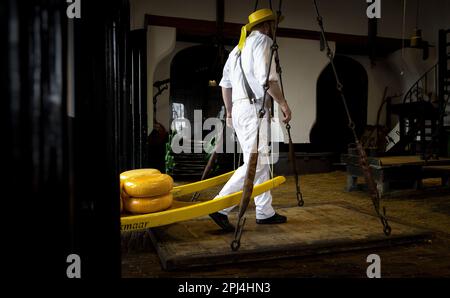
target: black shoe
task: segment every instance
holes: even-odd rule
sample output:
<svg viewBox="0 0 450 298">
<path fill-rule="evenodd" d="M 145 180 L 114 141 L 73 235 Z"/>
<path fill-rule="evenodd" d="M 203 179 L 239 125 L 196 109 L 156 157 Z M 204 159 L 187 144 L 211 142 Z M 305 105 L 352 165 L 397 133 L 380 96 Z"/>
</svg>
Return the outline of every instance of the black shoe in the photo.
<svg viewBox="0 0 450 298">
<path fill-rule="evenodd" d="M 266 219 L 256 219 L 256 223 L 259 224 L 277 224 L 284 223 L 287 221 L 287 217 L 276 213 L 271 217 Z"/>
<path fill-rule="evenodd" d="M 227 216 L 217 212 L 213 213 L 208 215 L 213 219 L 215 223 L 221 227 L 224 231 L 230 232 L 234 232 L 235 228 L 229 221 Z"/>
</svg>

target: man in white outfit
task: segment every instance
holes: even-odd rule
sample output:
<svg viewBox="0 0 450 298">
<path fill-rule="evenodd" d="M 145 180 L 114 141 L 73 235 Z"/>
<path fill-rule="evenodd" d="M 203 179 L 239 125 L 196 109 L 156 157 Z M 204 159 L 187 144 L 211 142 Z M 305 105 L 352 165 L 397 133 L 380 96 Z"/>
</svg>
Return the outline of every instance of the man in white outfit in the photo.
<svg viewBox="0 0 450 298">
<path fill-rule="evenodd" d="M 276 15 L 269 9 L 261 9 L 249 15 L 249 23 L 242 28 L 241 37 L 239 43 L 229 55 L 223 70 L 223 75 L 220 85 L 222 89 L 222 94 L 227 114 L 227 125 L 234 128 L 243 152 L 244 164 L 239 167 L 217 196 L 221 197 L 242 190 L 251 152 L 255 149 L 258 124 L 258 112 L 261 108 L 264 94 L 264 87 L 269 69 L 272 39 L 275 27 Z M 270 176 L 270 171 L 268 161 L 269 148 L 268 143 L 268 117 L 270 113 L 266 107 L 266 113 L 261 122 L 259 141 L 259 157 L 256 170 L 255 185 L 262 183 L 268 180 Z M 286 222 L 287 218 L 276 213 L 272 206 L 272 198 L 270 190 L 254 198 L 256 207 L 256 224 L 274 224 Z M 268 94 L 278 103 L 283 113 L 283 122 L 288 123 L 291 118 L 291 112 L 278 84 L 279 80 L 274 59 L 270 69 Z M 222 229 L 233 232 L 234 228 L 228 221 L 228 214 L 235 206 L 209 215 Z M 245 78 L 256 99 L 253 105 L 249 99 L 249 95 L 245 86 Z M 247 31 L 251 32 L 247 38 Z M 241 68 L 245 74 L 244 79 Z M 266 103 L 270 102 L 266 98 Z"/>
</svg>

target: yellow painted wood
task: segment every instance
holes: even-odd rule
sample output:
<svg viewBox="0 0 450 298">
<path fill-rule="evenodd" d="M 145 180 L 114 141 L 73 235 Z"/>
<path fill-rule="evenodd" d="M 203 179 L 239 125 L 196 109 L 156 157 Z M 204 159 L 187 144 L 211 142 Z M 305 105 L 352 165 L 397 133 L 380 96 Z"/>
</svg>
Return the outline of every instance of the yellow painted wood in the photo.
<svg viewBox="0 0 450 298">
<path fill-rule="evenodd" d="M 153 227 L 166 225 L 207 215 L 221 210 L 239 204 L 242 195 L 242 191 L 225 196 L 224 197 L 204 202 L 186 202 L 174 201 L 173 206 L 169 209 L 164 211 L 142 215 L 129 216 L 127 215 L 121 217 L 121 232 L 147 229 Z M 277 187 L 286 181 L 285 177 L 279 176 L 253 187 L 252 197 L 259 195 L 273 188 Z"/>
<path fill-rule="evenodd" d="M 172 189 L 172 193 L 174 197 L 179 197 L 188 194 L 196 192 L 216 186 L 224 183 L 228 181 L 230 177 L 234 174 L 235 170 L 227 173 L 214 177 L 200 181 L 179 186 L 177 186 Z"/>
</svg>

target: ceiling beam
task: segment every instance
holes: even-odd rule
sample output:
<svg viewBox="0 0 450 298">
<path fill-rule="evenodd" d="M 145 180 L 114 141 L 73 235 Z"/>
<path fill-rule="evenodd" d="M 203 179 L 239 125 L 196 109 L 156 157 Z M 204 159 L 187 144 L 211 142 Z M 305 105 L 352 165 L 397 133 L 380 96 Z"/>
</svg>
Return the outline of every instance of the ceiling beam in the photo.
<svg viewBox="0 0 450 298">
<path fill-rule="evenodd" d="M 163 26 L 176 28 L 177 32 L 177 41 L 208 43 L 217 35 L 217 22 L 193 19 L 181 18 L 145 14 L 145 26 Z M 369 55 L 369 40 L 367 36 L 326 32 L 328 40 L 336 43 L 336 52 L 342 54 Z M 316 40 L 320 39 L 320 31 L 285 28 L 279 28 L 277 34 L 280 37 Z M 377 37 L 376 48 L 377 56 L 383 56 L 402 48 L 402 40 L 394 38 Z M 223 25 L 223 33 L 224 43 L 228 45 L 235 45 L 239 38 L 242 24 L 225 22 Z M 405 46 L 409 46 L 409 40 L 406 40 Z"/>
</svg>

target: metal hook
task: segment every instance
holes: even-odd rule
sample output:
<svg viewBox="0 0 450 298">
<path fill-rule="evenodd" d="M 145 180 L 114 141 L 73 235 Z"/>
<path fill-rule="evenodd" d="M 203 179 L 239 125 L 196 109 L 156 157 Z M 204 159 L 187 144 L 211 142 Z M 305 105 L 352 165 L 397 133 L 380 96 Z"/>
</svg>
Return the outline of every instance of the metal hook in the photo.
<svg viewBox="0 0 450 298">
<path fill-rule="evenodd" d="M 233 251 L 237 251 L 240 247 L 240 240 L 233 240 L 230 246 L 232 250 Z"/>
<path fill-rule="evenodd" d="M 266 112 L 265 113 L 264 105 L 259 111 L 259 118 L 263 118 Z"/>
<path fill-rule="evenodd" d="M 382 223 L 384 227 L 383 232 L 384 230 L 385 235 L 388 236 L 390 235 L 392 230 L 388 222 L 386 215 L 386 208 L 387 207 L 383 206 L 383 210 Z"/>
<path fill-rule="evenodd" d="M 297 196 L 298 206 L 300 207 L 304 206 L 304 202 L 302 193 L 299 191 L 297 191 Z"/>
<path fill-rule="evenodd" d="M 386 236 L 389 236 L 390 235 L 392 230 L 388 223 L 387 224 L 387 220 L 386 223 L 385 223 L 383 231 Z"/>
<path fill-rule="evenodd" d="M 354 130 L 356 126 L 354 122 L 352 120 L 350 123 L 349 121 L 348 127 L 352 130 Z"/>
<path fill-rule="evenodd" d="M 242 235 L 244 224 L 245 226 L 246 217 L 242 217 L 238 222 L 235 232 L 234 239 L 231 243 L 231 248 L 233 251 L 237 251 L 239 249 L 240 245 L 240 240 Z"/>
</svg>

